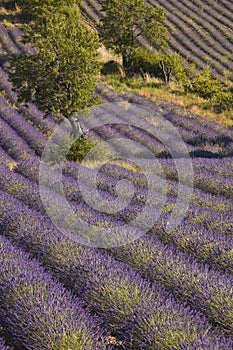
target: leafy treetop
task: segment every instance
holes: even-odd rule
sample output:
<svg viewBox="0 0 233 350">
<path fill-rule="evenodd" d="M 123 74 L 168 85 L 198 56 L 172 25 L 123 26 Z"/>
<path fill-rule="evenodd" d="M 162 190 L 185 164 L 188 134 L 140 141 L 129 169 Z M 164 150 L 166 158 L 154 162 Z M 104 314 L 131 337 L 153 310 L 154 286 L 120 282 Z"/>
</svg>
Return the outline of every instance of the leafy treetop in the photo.
<svg viewBox="0 0 233 350">
<path fill-rule="evenodd" d="M 66 6 L 72 7 L 77 4 L 77 5 L 80 4 L 81 0 L 68 0 L 70 1 L 64 0 L 18 0 L 17 5 L 21 8 L 23 13 L 28 20 L 28 21 L 35 20 L 44 19 L 46 14 L 51 14 L 52 12 L 56 12 L 60 11 L 60 9 Z"/>
<path fill-rule="evenodd" d="M 19 96 L 21 102 L 26 102 L 33 101 L 42 110 L 47 114 L 62 115 L 68 118 L 72 113 L 92 105 L 95 100 L 93 95 L 96 84 L 96 79 L 100 69 L 97 50 L 100 46 L 99 37 L 81 24 L 78 7 L 74 6 L 69 8 L 64 8 L 47 16 L 44 20 L 33 29 L 34 33 L 31 37 L 31 41 L 38 51 L 38 55 L 29 55 L 12 58 L 9 73 L 11 79 Z"/>
<path fill-rule="evenodd" d="M 164 25 L 166 15 L 163 9 L 157 8 L 144 4 L 144 0 L 103 0 L 102 5 L 105 15 L 101 21 L 99 31 L 100 37 L 107 48 L 112 50 L 116 53 L 122 55 L 124 68 L 127 68 L 127 65 L 129 58 L 134 50 L 140 46 L 138 39 L 139 35 L 147 40 L 155 49 L 160 50 L 167 45 L 168 39 L 166 28 Z"/>
</svg>

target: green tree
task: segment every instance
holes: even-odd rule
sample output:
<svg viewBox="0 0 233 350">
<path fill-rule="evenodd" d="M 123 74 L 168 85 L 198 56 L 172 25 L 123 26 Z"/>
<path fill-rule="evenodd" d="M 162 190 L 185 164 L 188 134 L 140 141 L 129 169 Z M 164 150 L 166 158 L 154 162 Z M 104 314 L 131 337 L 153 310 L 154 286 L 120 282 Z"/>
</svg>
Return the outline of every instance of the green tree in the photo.
<svg viewBox="0 0 233 350">
<path fill-rule="evenodd" d="M 64 0 L 17 0 L 17 4 L 21 9 L 24 15 L 28 20 L 29 21 L 34 20 L 38 20 L 44 18 L 45 18 L 45 14 L 53 12 L 58 12 L 62 7 L 67 6 L 73 7 L 76 4 L 80 4 L 81 0 L 68 0 L 70 1 Z"/>
<path fill-rule="evenodd" d="M 149 5 L 145 5 L 143 0 L 103 0 L 102 5 L 105 15 L 101 21 L 99 29 L 100 37 L 107 48 L 112 50 L 116 53 L 122 55 L 124 70 L 125 68 L 126 73 L 130 73 L 127 69 L 129 65 L 129 59 L 131 56 L 133 51 L 140 46 L 138 39 L 140 35 L 147 40 L 155 49 L 160 50 L 167 44 L 168 38 L 164 23 L 166 16 L 164 10 L 159 8 L 155 8 Z"/>
<path fill-rule="evenodd" d="M 163 55 L 162 56 L 159 64 L 161 69 L 164 82 L 167 83 L 174 79 L 179 82 L 180 80 L 181 82 L 186 80 L 185 66 L 185 61 L 178 53 L 174 52 L 170 52 Z"/>
<path fill-rule="evenodd" d="M 67 118 L 74 112 L 78 111 L 95 103 L 94 92 L 97 80 L 97 75 L 100 70 L 97 51 L 100 46 L 98 36 L 82 25 L 80 21 L 79 11 L 77 7 L 73 6 L 72 8 L 63 8 L 63 10 L 52 14 L 46 17 L 34 30 L 34 35 L 31 36 L 31 41 L 38 51 L 38 55 L 30 55 L 13 57 L 10 62 L 9 74 L 21 102 L 26 102 L 33 101 L 46 115 L 51 113 L 55 115 L 61 114 Z"/>
</svg>

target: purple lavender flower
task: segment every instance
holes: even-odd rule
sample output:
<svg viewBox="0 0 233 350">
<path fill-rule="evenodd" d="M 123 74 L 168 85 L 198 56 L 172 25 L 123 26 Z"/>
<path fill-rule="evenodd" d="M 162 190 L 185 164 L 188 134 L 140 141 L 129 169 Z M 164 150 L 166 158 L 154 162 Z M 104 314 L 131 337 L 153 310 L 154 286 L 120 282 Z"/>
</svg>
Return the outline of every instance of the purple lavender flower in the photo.
<svg viewBox="0 0 233 350">
<path fill-rule="evenodd" d="M 88 310 L 84 310 L 82 301 L 75 297 L 63 287 L 60 283 L 56 281 L 47 273 L 43 269 L 36 260 L 22 250 L 13 246 L 11 242 L 0 236 L 0 269 L 1 273 L 0 282 L 1 319 L 3 327 L 8 334 L 12 335 L 14 344 L 17 348 L 23 345 L 28 349 L 56 349 L 60 348 L 68 350 L 73 347 L 76 349 L 95 349 L 105 344 L 97 339 L 103 339 L 103 331 L 97 325 L 98 319 L 91 316 Z"/>
</svg>

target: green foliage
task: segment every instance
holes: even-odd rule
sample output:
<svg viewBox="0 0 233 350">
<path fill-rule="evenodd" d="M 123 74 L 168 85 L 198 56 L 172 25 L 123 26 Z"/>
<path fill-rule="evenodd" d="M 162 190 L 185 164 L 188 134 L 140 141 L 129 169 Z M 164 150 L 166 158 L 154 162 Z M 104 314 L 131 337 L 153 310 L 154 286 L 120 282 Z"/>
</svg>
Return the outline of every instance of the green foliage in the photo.
<svg viewBox="0 0 233 350">
<path fill-rule="evenodd" d="M 97 51 L 100 45 L 97 35 L 91 32 L 80 23 L 79 9 L 75 6 L 71 8 L 64 8 L 59 12 L 51 13 L 33 29 L 32 43 L 36 48 L 39 54 L 31 56 L 27 56 L 13 57 L 10 62 L 9 74 L 10 78 L 18 93 L 21 101 L 28 102 L 32 100 L 46 114 L 53 113 L 55 116 L 61 114 L 67 118 L 74 112 L 95 104 L 93 95 L 96 84 L 96 77 L 99 72 L 100 68 Z"/>
<path fill-rule="evenodd" d="M 91 151 L 97 143 L 92 140 L 89 139 L 88 136 L 83 137 L 79 138 L 78 138 L 73 144 L 67 154 L 66 157 L 67 160 L 75 162 L 81 162 L 87 153 Z"/>
<path fill-rule="evenodd" d="M 127 74 L 128 61 L 134 50 L 140 46 L 138 39 L 139 36 L 143 36 L 152 46 L 158 50 L 162 49 L 167 44 L 168 38 L 165 26 L 164 27 L 165 15 L 164 10 L 147 5 L 145 5 L 144 0 L 103 0 L 102 4 L 105 15 L 102 20 L 99 28 L 100 36 L 103 42 L 108 49 L 112 49 L 117 54 L 121 54 L 123 59 L 123 65 Z"/>
<path fill-rule="evenodd" d="M 16 3 L 16 1 L 14 0 L 1 0 L 1 1 L 0 5 L 5 7 L 6 9 L 11 10 L 15 9 Z"/>
<path fill-rule="evenodd" d="M 143 48 L 136 48 L 136 49 L 132 51 L 129 57 L 127 71 L 128 69 L 128 75 L 139 74 L 143 76 L 146 72 L 152 76 L 157 77 L 161 77 L 161 71 L 159 67 L 160 56 L 153 53 Z"/>
<path fill-rule="evenodd" d="M 19 5 L 22 10 L 23 14 L 26 16 L 29 21 L 32 20 L 42 20 L 47 14 L 48 13 L 60 11 L 61 7 L 69 6 L 73 7 L 75 4 L 79 4 L 81 1 L 77 0 L 68 0 L 70 1 L 64 0 L 18 0 L 16 5 Z"/>
<path fill-rule="evenodd" d="M 210 99 L 220 92 L 222 88 L 222 84 L 220 81 L 213 77 L 208 67 L 206 67 L 195 76 L 190 79 L 185 86 L 186 90 L 190 92 L 195 93 L 199 96 L 206 99 Z"/>
<path fill-rule="evenodd" d="M 185 66 L 184 68 L 185 61 L 178 53 L 174 52 L 175 53 L 172 52 L 165 54 L 161 57 L 160 64 L 160 69 L 161 67 L 164 82 L 167 83 L 173 79 L 174 79 L 179 82 L 187 80 L 186 79 L 186 75 Z"/>
<path fill-rule="evenodd" d="M 113 60 L 109 60 L 111 61 L 106 62 L 103 67 L 101 71 L 101 74 L 105 75 L 112 74 L 120 74 L 122 73 L 122 69 L 119 63 Z"/>
<path fill-rule="evenodd" d="M 189 92 L 192 92 L 203 98 L 211 100 L 211 102 L 216 112 L 220 113 L 224 111 L 229 111 L 233 109 L 233 93 L 230 87 L 219 80 L 213 77 L 210 71 L 209 67 L 205 67 L 203 70 L 196 74 L 194 69 L 193 69 L 184 84 L 185 90 Z"/>
<path fill-rule="evenodd" d="M 233 109 L 233 93 L 231 88 L 228 84 L 221 81 L 213 77 L 208 66 L 198 73 L 195 72 L 195 67 L 191 67 L 188 75 L 187 73 L 187 78 L 183 85 L 186 92 L 192 92 L 205 99 L 209 99 L 216 112 L 219 113 L 225 111 L 229 111 Z"/>
<path fill-rule="evenodd" d="M 217 112 L 228 111 L 233 110 L 233 92 L 231 91 L 226 91 L 222 90 L 224 91 L 219 91 L 214 98 L 214 107 Z"/>
<path fill-rule="evenodd" d="M 186 77 L 185 60 L 177 53 L 167 53 L 162 55 L 151 52 L 141 47 L 133 49 L 129 56 L 127 63 L 127 70 L 128 76 L 139 75 L 143 76 L 147 73 L 154 77 L 161 78 L 167 83 L 172 80 L 175 80 L 179 82 L 182 82 L 186 80 L 187 76 Z"/>
</svg>

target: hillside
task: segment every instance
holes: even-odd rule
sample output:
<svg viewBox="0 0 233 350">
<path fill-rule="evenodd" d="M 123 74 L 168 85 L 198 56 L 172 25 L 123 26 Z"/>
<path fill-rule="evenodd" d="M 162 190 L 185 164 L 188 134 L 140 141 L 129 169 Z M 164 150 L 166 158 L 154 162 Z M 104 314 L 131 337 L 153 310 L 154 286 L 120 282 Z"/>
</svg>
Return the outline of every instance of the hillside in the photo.
<svg viewBox="0 0 233 350">
<path fill-rule="evenodd" d="M 223 1 L 214 2 L 212 1 L 192 1 L 182 2 L 181 1 L 149 1 L 148 4 L 152 6 L 156 4 L 165 10 L 167 17 L 165 24 L 167 28 L 170 39 L 169 47 L 165 51 L 179 53 L 185 60 L 185 67 L 195 63 L 196 68 L 200 70 L 207 66 L 210 68 L 213 75 L 232 89 L 232 59 L 233 43 L 232 26 L 233 6 L 231 2 Z M 233 103 L 229 111 L 224 111 L 224 101 L 220 110 L 213 99 L 203 99 L 201 95 L 187 92 L 181 84 L 162 84 L 161 81 L 146 78 L 144 81 L 138 77 L 138 79 L 122 79 L 109 76 L 103 79 L 120 93 L 126 90 L 131 90 L 145 97 L 149 97 L 157 104 L 161 100 L 173 103 L 185 108 L 191 112 L 198 113 L 205 118 L 216 121 L 227 126 L 232 126 L 233 122 L 233 117 L 232 113 Z M 100 20 L 104 15 L 101 9 L 101 2 L 90 0 L 82 2 L 81 7 L 84 15 L 90 23 L 95 24 L 97 29 Z M 147 49 L 156 53 L 156 50 L 149 46 L 145 39 L 140 36 L 139 40 L 142 46 Z M 118 58 L 107 54 L 108 59 L 120 60 Z"/>
<path fill-rule="evenodd" d="M 212 68 L 214 73 L 217 77 L 221 77 L 225 76 L 233 81 L 232 69 L 233 71 L 233 4 L 231 0 L 221 0 L 217 1 L 207 0 L 195 0 L 191 1 L 181 0 L 149 0 L 148 3 L 152 6 L 156 5 L 161 7 L 166 11 L 167 17 L 166 26 L 168 30 L 170 38 L 170 48 L 174 51 L 178 52 L 191 63 L 195 63 L 198 68 L 201 68 L 207 64 Z M 93 0 L 84 0 L 82 4 L 82 8 L 87 17 L 97 24 L 103 13 L 100 11 L 101 7 L 101 1 Z M 147 42 L 141 37 L 141 42 L 143 46 L 148 47 Z"/>
<path fill-rule="evenodd" d="M 31 45 L 22 43 L 23 25 L 18 12 L 16 18 L 4 9 L 1 14 L 5 21 L 0 24 L 0 350 L 224 350 L 233 350 L 233 130 L 161 98 L 150 99 L 121 85 L 118 92 L 102 79 L 98 83 L 94 93 L 102 103 L 78 114 L 89 139 L 95 142 L 83 162 L 73 162 L 66 159 L 67 145 L 73 139 L 67 121 L 58 120 L 52 114 L 44 118 L 44 113 L 31 101 L 27 104 L 20 103 L 7 73 L 8 55 L 35 55 L 36 51 Z"/>
</svg>

